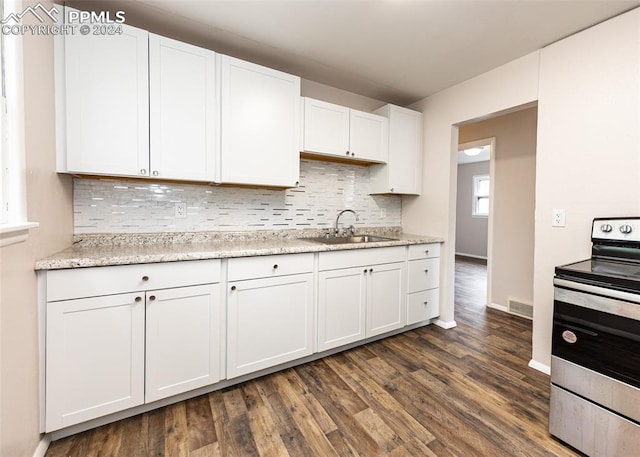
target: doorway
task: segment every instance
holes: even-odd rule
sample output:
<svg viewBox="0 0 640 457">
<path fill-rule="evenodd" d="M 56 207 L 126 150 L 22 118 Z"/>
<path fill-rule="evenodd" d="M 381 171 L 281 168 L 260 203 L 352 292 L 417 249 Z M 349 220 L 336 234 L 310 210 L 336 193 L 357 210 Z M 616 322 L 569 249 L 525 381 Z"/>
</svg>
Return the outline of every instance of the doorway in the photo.
<svg viewBox="0 0 640 457">
<path fill-rule="evenodd" d="M 491 198 L 491 160 L 496 138 L 486 138 L 465 143 L 459 144 L 457 162 L 456 230 L 455 252 L 456 290 L 456 303 L 476 308 L 483 308 L 491 301 L 487 294 L 487 270 Z"/>
<path fill-rule="evenodd" d="M 466 193 L 472 207 L 459 208 L 461 194 L 456 195 L 456 253 L 467 254 L 467 259 L 486 260 L 487 291 L 477 288 L 486 306 L 532 319 L 533 312 L 533 268 L 537 113 L 537 106 L 530 106 L 521 110 L 476 121 L 470 121 L 458 126 L 458 140 L 460 150 L 488 145 L 490 149 L 488 168 L 489 195 L 484 195 L 487 183 L 482 172 L 472 173 L 470 178 L 458 174 L 457 193 Z M 478 209 L 485 210 L 488 202 L 488 211 L 485 217 L 486 231 L 486 255 L 481 251 L 472 251 L 460 234 L 466 232 L 482 233 L 478 227 L 482 220 L 479 214 L 472 214 L 466 219 L 460 215 L 460 210 L 471 212 Z M 465 184 L 462 180 L 466 180 L 467 190 L 461 189 Z M 456 288 L 460 279 L 456 273 Z M 477 189 L 479 180 L 483 188 Z"/>
</svg>

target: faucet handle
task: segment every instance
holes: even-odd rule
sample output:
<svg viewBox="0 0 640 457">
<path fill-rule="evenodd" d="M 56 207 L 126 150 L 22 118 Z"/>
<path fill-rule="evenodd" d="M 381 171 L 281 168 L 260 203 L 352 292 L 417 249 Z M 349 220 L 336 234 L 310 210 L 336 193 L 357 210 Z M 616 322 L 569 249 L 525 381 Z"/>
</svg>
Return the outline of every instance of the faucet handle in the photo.
<svg viewBox="0 0 640 457">
<path fill-rule="evenodd" d="M 350 225 L 348 229 L 349 232 L 351 236 L 354 236 L 355 234 L 355 229 L 354 225 Z"/>
</svg>

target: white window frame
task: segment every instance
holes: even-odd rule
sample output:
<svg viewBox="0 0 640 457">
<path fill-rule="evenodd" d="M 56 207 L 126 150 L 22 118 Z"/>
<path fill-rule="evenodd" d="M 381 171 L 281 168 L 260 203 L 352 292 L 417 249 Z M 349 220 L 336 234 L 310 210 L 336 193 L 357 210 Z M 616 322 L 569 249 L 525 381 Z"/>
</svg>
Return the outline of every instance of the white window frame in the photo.
<svg viewBox="0 0 640 457">
<path fill-rule="evenodd" d="M 488 209 L 486 213 L 478 211 L 478 203 L 481 198 L 488 198 L 490 202 L 491 197 L 490 192 L 486 194 L 480 194 L 478 191 L 480 182 L 485 180 L 489 181 L 489 189 L 491 185 L 490 176 L 489 174 L 484 174 L 480 175 L 473 175 L 473 184 L 472 217 L 488 217 L 489 213 Z"/>
<path fill-rule="evenodd" d="M 28 229 L 38 227 L 38 223 L 28 222 L 27 215 L 24 121 L 23 61 L 22 56 L 22 37 L 18 35 L 7 34 L 1 36 L 0 57 L 2 63 L 0 79 L 1 88 L 0 117 L 1 134 L 0 155 L 0 202 L 2 206 L 0 213 L 0 247 L 24 241 L 28 238 Z M 12 13 L 20 13 L 23 7 L 21 1 L 4 0 L 0 13 L 3 18 Z"/>
</svg>

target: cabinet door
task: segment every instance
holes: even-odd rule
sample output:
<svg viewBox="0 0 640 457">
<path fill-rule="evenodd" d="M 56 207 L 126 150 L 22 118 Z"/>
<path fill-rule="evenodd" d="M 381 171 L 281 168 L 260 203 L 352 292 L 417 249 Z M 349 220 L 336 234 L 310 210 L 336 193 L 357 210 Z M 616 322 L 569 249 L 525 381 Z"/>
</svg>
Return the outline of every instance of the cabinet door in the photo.
<svg viewBox="0 0 640 457">
<path fill-rule="evenodd" d="M 229 379 L 313 354 L 313 331 L 315 323 L 313 317 L 313 273 L 233 282 L 228 284 L 227 374 Z"/>
<path fill-rule="evenodd" d="M 418 112 L 394 106 L 389 106 L 389 134 L 388 185 L 390 192 L 404 194 L 420 194 L 421 188 L 422 163 L 421 159 L 422 131 L 422 115 Z"/>
<path fill-rule="evenodd" d="M 321 271 L 318 276 L 319 280 L 318 305 L 318 351 L 322 351 L 365 339 L 366 281 L 367 269 L 358 267 L 327 271 Z"/>
<path fill-rule="evenodd" d="M 387 162 L 388 156 L 388 121 L 385 117 L 352 109 L 350 112 L 350 151 L 353 158 L 383 163 Z"/>
<path fill-rule="evenodd" d="M 221 143 L 219 171 L 217 182 L 226 183 L 287 187 L 294 187 L 299 179 L 300 91 L 300 78 L 292 75 L 226 56 L 221 56 Z"/>
<path fill-rule="evenodd" d="M 349 132 L 350 112 L 349 108 L 309 98 L 304 98 L 304 134 L 303 145 L 304 151 L 315 153 L 333 155 L 342 157 L 349 156 Z"/>
<path fill-rule="evenodd" d="M 440 258 L 430 258 L 428 259 L 412 260 L 408 262 L 408 292 L 410 293 L 439 287 L 439 270 Z"/>
<path fill-rule="evenodd" d="M 403 327 L 406 321 L 405 292 L 404 282 L 405 272 L 405 261 L 391 264 L 377 265 L 371 267 L 367 280 L 367 305 L 366 336 L 370 337 Z"/>
<path fill-rule="evenodd" d="M 145 401 L 150 402 L 220 381 L 221 334 L 220 286 L 216 284 L 151 291 L 147 292 L 146 327 L 146 384 Z"/>
<path fill-rule="evenodd" d="M 148 32 L 122 24 L 123 33 L 119 35 L 90 35 L 73 34 L 65 36 L 64 42 L 66 109 L 66 171 L 81 173 L 134 176 L 147 176 L 149 168 L 149 105 L 148 82 Z"/>
<path fill-rule="evenodd" d="M 151 176 L 173 179 L 214 181 L 216 129 L 216 99 L 215 52 L 156 35 L 149 34 L 150 141 L 151 157 Z"/>
<path fill-rule="evenodd" d="M 143 294 L 133 293 L 47 303 L 46 346 L 46 432 L 55 430 L 139 405 L 144 402 L 144 305 Z"/>
<path fill-rule="evenodd" d="M 408 294 L 407 299 L 407 325 L 409 325 L 437 317 L 439 314 L 439 289 L 437 288 Z"/>
</svg>

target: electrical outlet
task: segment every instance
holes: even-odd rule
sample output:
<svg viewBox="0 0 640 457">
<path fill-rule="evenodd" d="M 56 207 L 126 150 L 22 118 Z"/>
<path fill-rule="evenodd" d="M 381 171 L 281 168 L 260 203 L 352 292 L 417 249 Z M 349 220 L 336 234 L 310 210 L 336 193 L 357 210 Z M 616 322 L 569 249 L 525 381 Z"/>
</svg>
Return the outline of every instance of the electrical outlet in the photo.
<svg viewBox="0 0 640 457">
<path fill-rule="evenodd" d="M 386 208 L 380 208 L 380 218 L 386 218 L 387 214 Z"/>
<path fill-rule="evenodd" d="M 552 227 L 565 227 L 565 209 L 553 209 L 552 212 Z"/>
<path fill-rule="evenodd" d="M 182 202 L 180 202 L 175 204 L 175 218 L 179 219 L 183 219 L 187 217 L 187 207 L 186 203 Z"/>
</svg>

